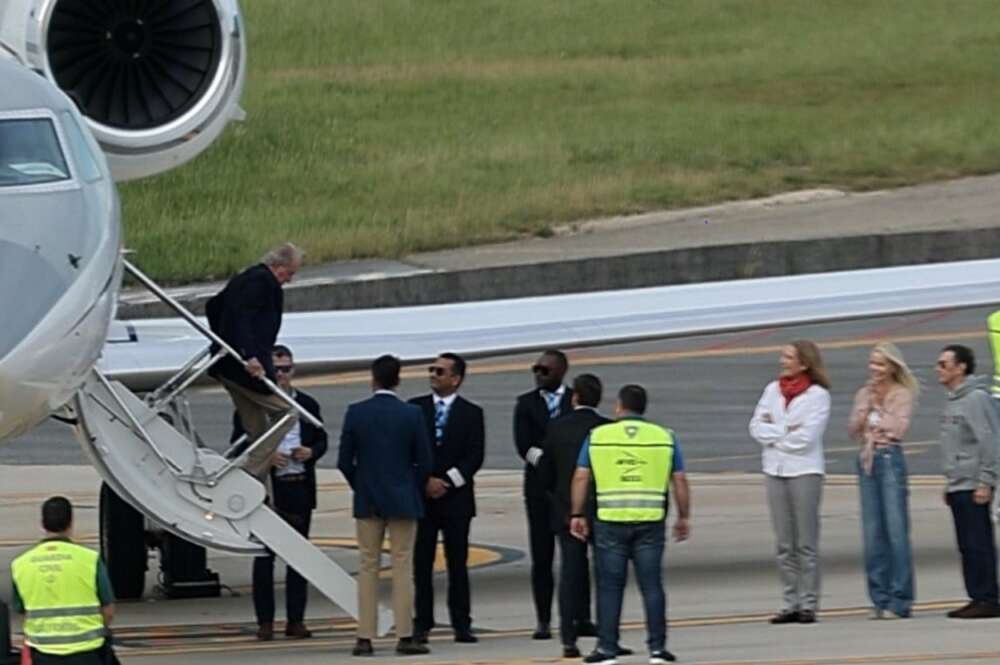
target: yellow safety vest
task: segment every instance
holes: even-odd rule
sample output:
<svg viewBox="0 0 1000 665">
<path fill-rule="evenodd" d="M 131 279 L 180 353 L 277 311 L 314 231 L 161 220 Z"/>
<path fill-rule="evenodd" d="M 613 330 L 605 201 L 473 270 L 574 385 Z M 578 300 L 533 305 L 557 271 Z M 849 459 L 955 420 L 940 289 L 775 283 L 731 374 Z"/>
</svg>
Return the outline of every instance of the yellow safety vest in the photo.
<svg viewBox="0 0 1000 665">
<path fill-rule="evenodd" d="M 674 437 L 671 431 L 649 422 L 636 419 L 625 419 L 600 426 L 591 431 L 589 449 L 591 468 L 595 480 L 598 520 L 612 522 L 647 522 L 660 521 L 665 518 L 666 495 L 669 489 L 673 458 Z"/>
<path fill-rule="evenodd" d="M 98 555 L 94 551 L 67 541 L 48 540 L 40 543 L 14 560 L 11 566 L 12 576 L 25 609 L 24 633 L 27 644 L 39 652 L 56 656 L 65 656 L 99 649 L 104 644 L 106 633 L 97 587 Z"/>
<path fill-rule="evenodd" d="M 992 394 L 994 398 L 1000 399 L 1000 309 L 988 316 L 988 327 L 989 339 L 993 355 L 994 365 L 994 370 L 992 386 Z"/>
</svg>

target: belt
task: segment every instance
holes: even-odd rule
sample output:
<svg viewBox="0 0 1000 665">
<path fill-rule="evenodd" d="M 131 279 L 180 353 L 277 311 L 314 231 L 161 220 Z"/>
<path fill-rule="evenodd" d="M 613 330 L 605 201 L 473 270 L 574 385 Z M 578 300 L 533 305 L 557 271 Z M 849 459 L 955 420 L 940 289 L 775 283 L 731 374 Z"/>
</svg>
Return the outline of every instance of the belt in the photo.
<svg viewBox="0 0 1000 665">
<path fill-rule="evenodd" d="M 278 476 L 273 477 L 275 481 L 280 482 L 305 482 L 308 477 L 306 473 L 302 473 L 298 474 L 290 474 Z"/>
</svg>

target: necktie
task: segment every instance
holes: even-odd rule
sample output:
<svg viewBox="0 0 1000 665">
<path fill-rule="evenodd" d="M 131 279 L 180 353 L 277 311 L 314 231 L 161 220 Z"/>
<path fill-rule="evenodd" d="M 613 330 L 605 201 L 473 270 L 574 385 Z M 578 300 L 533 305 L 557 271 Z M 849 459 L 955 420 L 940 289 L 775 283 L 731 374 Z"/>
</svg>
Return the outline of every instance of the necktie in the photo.
<svg viewBox="0 0 1000 665">
<path fill-rule="evenodd" d="M 556 392 L 543 391 L 543 396 L 546 402 L 550 419 L 554 419 L 559 415 L 560 409 L 561 396 Z"/>
<path fill-rule="evenodd" d="M 436 400 L 435 405 L 435 435 L 437 444 L 440 445 L 443 437 L 443 430 L 447 422 L 448 410 L 444 400 Z"/>
</svg>

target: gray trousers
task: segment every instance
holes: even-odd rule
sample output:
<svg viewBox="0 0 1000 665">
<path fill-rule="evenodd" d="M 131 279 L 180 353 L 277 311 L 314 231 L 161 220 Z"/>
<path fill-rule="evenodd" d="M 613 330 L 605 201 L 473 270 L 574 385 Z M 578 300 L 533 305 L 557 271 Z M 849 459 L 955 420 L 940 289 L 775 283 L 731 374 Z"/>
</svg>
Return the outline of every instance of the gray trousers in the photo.
<svg viewBox="0 0 1000 665">
<path fill-rule="evenodd" d="M 823 476 L 819 474 L 809 474 L 795 477 L 783 477 L 765 476 L 768 500 L 772 522 L 776 538 L 776 554 L 783 591 L 782 611 L 817 610 L 820 590 L 820 568 L 818 547 L 820 528 L 819 510 L 822 494 Z"/>
</svg>

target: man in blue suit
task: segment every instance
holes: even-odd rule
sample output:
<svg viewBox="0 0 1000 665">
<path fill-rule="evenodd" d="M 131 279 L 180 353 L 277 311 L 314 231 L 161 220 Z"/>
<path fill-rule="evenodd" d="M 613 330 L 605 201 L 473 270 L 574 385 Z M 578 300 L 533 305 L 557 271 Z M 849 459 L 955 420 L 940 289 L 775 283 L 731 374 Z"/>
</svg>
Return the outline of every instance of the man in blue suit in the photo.
<svg viewBox="0 0 1000 665">
<path fill-rule="evenodd" d="M 367 400 L 350 405 L 344 419 L 337 465 L 354 491 L 353 507 L 360 558 L 358 581 L 359 626 L 353 656 L 374 656 L 372 641 L 377 631 L 377 588 L 381 548 L 386 528 L 389 532 L 392 567 L 392 591 L 394 620 L 398 640 L 396 652 L 401 655 L 428 654 L 430 649 L 413 639 L 413 555 L 417 524 L 424 515 L 424 489 L 432 469 L 432 453 L 421 408 L 400 401 L 394 390 L 399 384 L 400 361 L 392 355 L 384 355 L 374 361 L 371 368 L 373 396 Z"/>
</svg>

